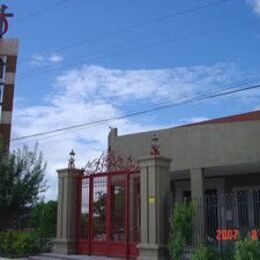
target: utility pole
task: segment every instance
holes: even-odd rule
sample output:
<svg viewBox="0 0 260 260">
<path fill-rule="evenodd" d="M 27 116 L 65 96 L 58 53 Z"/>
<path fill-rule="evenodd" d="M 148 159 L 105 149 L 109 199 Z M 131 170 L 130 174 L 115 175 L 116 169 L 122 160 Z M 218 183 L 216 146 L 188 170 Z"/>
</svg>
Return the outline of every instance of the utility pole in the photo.
<svg viewBox="0 0 260 260">
<path fill-rule="evenodd" d="M 6 9 L 9 8 L 4 4 L 0 6 L 0 37 L 1 39 L 3 35 L 7 32 L 8 28 L 8 23 L 7 18 L 9 17 L 13 17 L 13 14 L 11 13 L 6 13 Z"/>
</svg>

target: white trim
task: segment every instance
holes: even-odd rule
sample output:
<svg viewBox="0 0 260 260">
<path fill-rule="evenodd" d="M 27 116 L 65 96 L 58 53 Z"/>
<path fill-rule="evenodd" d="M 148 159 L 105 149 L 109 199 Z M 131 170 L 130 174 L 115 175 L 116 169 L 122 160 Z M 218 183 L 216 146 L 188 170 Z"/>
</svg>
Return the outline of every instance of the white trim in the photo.
<svg viewBox="0 0 260 260">
<path fill-rule="evenodd" d="M 4 77 L 4 81 L 5 85 L 13 85 L 15 81 L 15 73 L 11 72 L 6 72 Z"/>
<path fill-rule="evenodd" d="M 11 124 L 12 118 L 12 112 L 10 111 L 2 111 L 0 121 L 1 119 L 1 124 L 9 124 L 7 125 Z"/>
<path fill-rule="evenodd" d="M 5 56 L 12 55 L 17 56 L 18 50 L 18 40 L 16 39 L 1 39 L 0 42 L 0 55 L 7 55 Z"/>
</svg>

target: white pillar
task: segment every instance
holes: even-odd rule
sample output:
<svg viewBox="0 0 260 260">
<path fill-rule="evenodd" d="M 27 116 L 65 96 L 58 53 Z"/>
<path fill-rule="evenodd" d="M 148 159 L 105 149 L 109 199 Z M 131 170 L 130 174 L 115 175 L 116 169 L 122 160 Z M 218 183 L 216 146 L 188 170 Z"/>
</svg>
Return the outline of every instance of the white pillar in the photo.
<svg viewBox="0 0 260 260">
<path fill-rule="evenodd" d="M 57 235 L 52 251 L 56 253 L 71 254 L 75 253 L 76 230 L 77 198 L 77 182 L 78 178 L 83 171 L 76 169 L 62 169 L 57 171 L 59 179 L 58 190 L 58 202 L 57 225 Z"/>
</svg>

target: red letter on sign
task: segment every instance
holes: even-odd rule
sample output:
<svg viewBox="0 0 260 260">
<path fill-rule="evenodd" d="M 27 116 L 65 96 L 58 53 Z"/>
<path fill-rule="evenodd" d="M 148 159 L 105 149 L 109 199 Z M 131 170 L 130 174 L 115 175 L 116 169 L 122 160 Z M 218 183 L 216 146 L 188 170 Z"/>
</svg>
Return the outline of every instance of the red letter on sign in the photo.
<svg viewBox="0 0 260 260">
<path fill-rule="evenodd" d="M 258 230 L 254 229 L 251 231 L 251 237 L 253 240 L 257 240 L 258 236 L 257 238 L 257 231 Z"/>
</svg>

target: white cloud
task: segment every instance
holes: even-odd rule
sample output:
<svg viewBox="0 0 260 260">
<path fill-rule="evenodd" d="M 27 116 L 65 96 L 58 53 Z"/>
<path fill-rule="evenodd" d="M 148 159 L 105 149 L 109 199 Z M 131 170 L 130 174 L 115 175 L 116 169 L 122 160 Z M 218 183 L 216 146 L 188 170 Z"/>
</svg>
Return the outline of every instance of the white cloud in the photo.
<svg viewBox="0 0 260 260">
<path fill-rule="evenodd" d="M 193 117 L 187 120 L 189 121 L 187 122 L 192 123 L 197 123 L 206 121 L 210 119 L 211 118 L 205 117 Z"/>
<path fill-rule="evenodd" d="M 44 61 L 45 61 L 44 57 L 40 55 L 35 54 L 33 55 L 32 56 L 30 62 L 31 65 L 39 66 L 44 65 Z"/>
<path fill-rule="evenodd" d="M 115 101 L 120 103 L 128 100 L 147 100 L 149 97 L 149 102 L 168 101 L 179 99 L 184 99 L 189 95 L 194 94 L 197 90 L 202 92 L 204 87 L 208 90 L 223 86 L 223 81 L 227 84 L 231 83 L 238 72 L 233 65 L 217 64 L 210 67 L 205 66 L 185 67 L 181 67 L 170 69 L 140 70 L 126 70 L 108 69 L 97 66 L 84 66 L 79 70 L 72 70 L 58 78 L 58 89 L 65 92 L 72 98 L 78 98 L 79 96 L 88 100 L 111 100 L 111 96 Z M 59 95 L 59 103 L 61 97 Z"/>
<path fill-rule="evenodd" d="M 234 65 L 217 64 L 212 66 L 181 67 L 172 69 L 142 70 L 125 70 L 109 69 L 97 66 L 86 66 L 65 72 L 57 78 L 54 89 L 46 98 L 47 105 L 24 107 L 15 107 L 14 116 L 13 137 L 22 136 L 78 124 L 95 121 L 122 115 L 126 104 L 134 104 L 139 102 L 154 103 L 176 100 L 202 92 L 209 91 L 234 81 L 239 73 Z M 29 142 L 31 146 L 37 139 L 45 158 L 48 162 L 48 168 L 47 177 L 50 187 L 47 197 L 55 197 L 57 178 L 56 169 L 66 167 L 69 150 L 73 148 L 76 152 L 77 166 L 82 167 L 88 159 L 93 159 L 106 149 L 107 143 L 108 126 L 118 127 L 121 134 L 143 131 L 163 127 L 152 113 L 153 120 L 139 122 L 132 118 L 115 121 L 99 126 L 77 130 L 64 134 L 54 135 L 48 138 L 40 137 Z M 23 142 L 13 142 L 13 149 Z M 190 120 L 194 122 L 195 118 Z"/>
<path fill-rule="evenodd" d="M 251 5 L 253 10 L 256 14 L 260 15 L 260 0 L 247 0 L 247 2 Z"/>
<path fill-rule="evenodd" d="M 31 60 L 30 60 L 29 64 L 33 66 L 44 66 L 52 64 L 56 64 L 61 62 L 63 61 L 63 57 L 61 55 L 54 53 L 52 53 L 48 55 L 35 54 L 31 56 Z"/>
<path fill-rule="evenodd" d="M 56 63 L 60 63 L 59 62 L 63 61 L 63 57 L 57 54 L 51 54 L 48 58 L 50 62 Z"/>
</svg>

